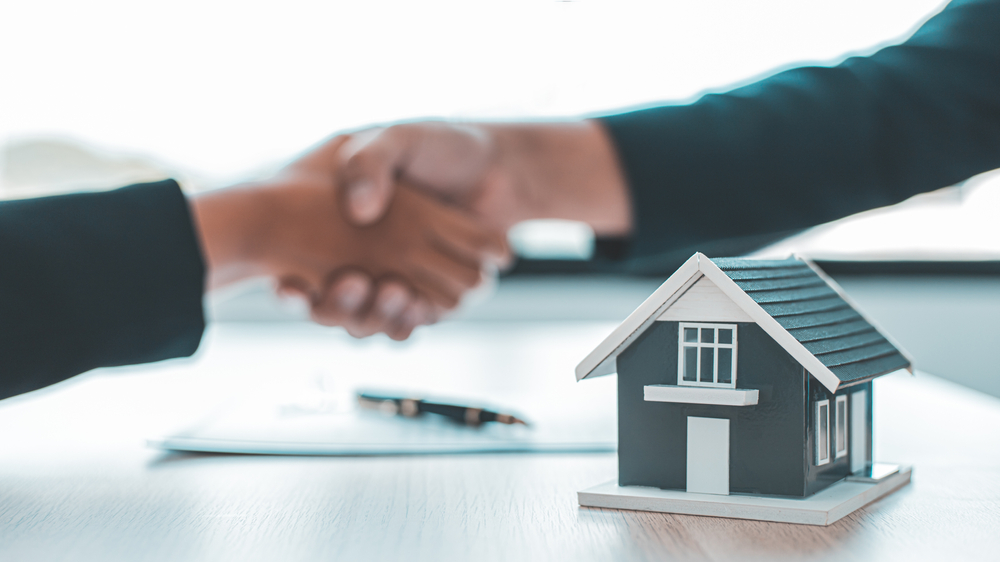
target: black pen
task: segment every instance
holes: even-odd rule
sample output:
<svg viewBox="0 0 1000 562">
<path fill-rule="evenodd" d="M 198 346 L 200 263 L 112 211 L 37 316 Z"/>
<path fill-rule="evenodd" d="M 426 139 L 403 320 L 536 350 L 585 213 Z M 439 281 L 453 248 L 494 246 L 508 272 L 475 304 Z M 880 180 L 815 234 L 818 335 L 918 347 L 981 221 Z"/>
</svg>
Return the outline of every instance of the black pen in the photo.
<svg viewBox="0 0 1000 562">
<path fill-rule="evenodd" d="M 425 413 L 441 415 L 460 423 L 471 426 L 477 426 L 486 422 L 496 422 L 504 424 L 519 424 L 527 426 L 526 422 L 512 415 L 499 413 L 484 409 L 457 405 L 436 403 L 420 399 L 382 396 L 365 393 L 359 393 L 358 398 L 359 405 L 366 408 L 375 409 L 391 415 L 401 415 L 407 417 L 416 417 Z"/>
</svg>

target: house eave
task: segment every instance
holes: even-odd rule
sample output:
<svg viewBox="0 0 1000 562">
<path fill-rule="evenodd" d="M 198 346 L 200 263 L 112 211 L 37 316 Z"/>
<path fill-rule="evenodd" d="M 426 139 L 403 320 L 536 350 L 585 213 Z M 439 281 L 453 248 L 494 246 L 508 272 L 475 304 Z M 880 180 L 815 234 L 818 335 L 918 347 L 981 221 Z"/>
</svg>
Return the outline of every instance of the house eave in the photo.
<svg viewBox="0 0 1000 562">
<path fill-rule="evenodd" d="M 875 379 L 887 376 L 889 376 L 901 373 L 906 373 L 910 375 L 915 374 L 912 366 L 877 374 L 849 381 L 842 381 L 838 388 L 839 389 L 849 388 L 871 382 Z"/>
<path fill-rule="evenodd" d="M 906 360 L 909 365 L 905 368 L 912 376 L 913 372 L 914 359 L 911 354 L 896 340 L 886 331 L 882 328 L 880 324 L 868 315 L 858 303 L 851 298 L 835 280 L 830 277 L 810 259 L 801 255 L 793 254 L 793 256 L 805 263 L 808 267 L 830 287 L 855 311 L 897 350 Z M 885 373 L 881 375 L 876 375 L 871 378 L 876 378 L 890 373 Z"/>
<path fill-rule="evenodd" d="M 714 263 L 708 259 L 699 261 L 699 270 L 714 283 L 718 286 L 720 290 L 745 312 L 773 339 L 815 378 L 831 392 L 836 392 L 841 383 L 840 379 L 827 367 L 797 340 Z"/>
<path fill-rule="evenodd" d="M 663 312 L 672 305 L 681 294 L 701 277 L 698 266 L 700 257 L 704 254 L 697 253 L 690 258 L 614 330 L 589 354 L 576 366 L 575 373 L 577 381 L 617 373 L 616 356 L 649 328 Z"/>
<path fill-rule="evenodd" d="M 716 264 L 702 253 L 696 253 L 691 257 L 594 349 L 575 369 L 576 381 L 617 373 L 617 356 L 640 336 L 697 281 L 703 276 L 713 283 L 738 307 L 742 310 L 812 376 L 832 393 L 843 387 L 854 385 L 861 381 L 842 381 L 825 365 L 744 291 Z M 799 258 L 809 266 L 855 310 L 859 310 L 854 303 L 847 298 L 840 287 L 809 261 Z M 885 333 L 868 317 L 858 313 L 884 337 Z M 912 360 L 909 355 L 901 351 L 909 364 L 905 369 L 912 373 Z M 864 382 L 888 373 L 863 378 Z M 892 345 L 901 350 L 897 343 L 890 339 Z"/>
</svg>

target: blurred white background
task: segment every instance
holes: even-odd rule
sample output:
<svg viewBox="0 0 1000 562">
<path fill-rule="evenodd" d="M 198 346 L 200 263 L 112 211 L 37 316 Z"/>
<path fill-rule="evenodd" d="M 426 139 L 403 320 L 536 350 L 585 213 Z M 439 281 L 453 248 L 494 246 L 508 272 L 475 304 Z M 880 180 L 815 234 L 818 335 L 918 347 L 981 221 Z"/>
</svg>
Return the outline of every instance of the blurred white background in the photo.
<svg viewBox="0 0 1000 562">
<path fill-rule="evenodd" d="M 704 0 L 696 3 L 662 0 L 553 0 L 325 2 L 178 1 L 170 2 L 0 0 L 0 199 L 75 189 L 104 188 L 171 175 L 183 179 L 190 190 L 214 187 L 261 174 L 332 133 L 368 124 L 424 117 L 530 119 L 600 113 L 662 101 L 689 102 L 705 91 L 721 91 L 801 63 L 833 64 L 852 54 L 866 54 L 903 39 L 942 6 L 941 0 Z M 1000 259 L 1000 178 L 993 176 L 821 227 L 769 250 L 784 255 L 791 251 L 842 259 Z M 957 365 L 950 350 L 968 348 L 968 341 L 950 341 L 944 327 L 958 324 L 993 325 L 998 311 L 994 279 L 923 286 L 914 294 L 854 284 L 849 290 L 917 355 L 922 367 L 1000 395 L 988 343 L 974 363 Z M 501 291 L 458 316 L 467 320 L 621 320 L 659 284 L 657 279 L 530 278 L 505 280 Z M 208 314 L 216 320 L 263 321 L 304 319 L 302 307 L 274 302 L 266 285 L 256 284 L 213 295 Z M 518 228 L 511 236 L 525 254 L 579 258 L 588 256 L 593 239 L 584 226 L 551 223 Z M 937 308 L 914 308 L 912 303 L 934 296 Z M 994 338 L 995 330 L 982 328 L 982 338 Z M 933 324 L 920 315 L 936 314 Z"/>
<path fill-rule="evenodd" d="M 554 0 L 325 2 L 296 0 L 281 2 L 178 0 L 166 4 L 113 0 L 0 0 L 0 199 L 75 189 L 104 188 L 172 175 L 193 189 L 215 187 L 263 173 L 334 132 L 374 123 L 428 117 L 480 119 L 541 118 L 599 113 L 662 101 L 687 102 L 708 91 L 722 91 L 801 63 L 830 64 L 901 41 L 944 4 L 939 0 L 706 0 L 695 2 L 660 0 Z M 1000 179 L 994 173 L 964 185 L 821 227 L 769 250 L 843 259 L 1000 259 Z M 912 294 L 893 287 L 852 285 L 850 291 L 917 355 L 921 367 L 1000 395 L 989 339 L 994 338 L 996 281 L 991 278 L 918 286 Z M 655 279 L 612 280 L 577 278 L 506 280 L 500 293 L 458 317 L 473 320 L 621 320 L 660 283 Z M 254 321 L 305 318 L 300 306 L 275 303 L 267 286 L 259 284 L 212 296 L 208 315 L 218 320 Z M 550 224 L 513 232 L 522 249 L 580 259 L 590 252 L 591 237 L 582 225 Z M 984 340 L 981 354 L 959 365 L 950 350 L 970 347 L 944 327 L 974 322 Z"/>
<path fill-rule="evenodd" d="M 601 113 L 660 102 L 687 102 L 708 91 L 722 91 L 799 64 L 833 64 L 852 54 L 865 54 L 902 40 L 943 5 L 940 0 L 784 0 L 683 2 L 655 0 L 506 1 L 261 2 L 183 1 L 161 4 L 100 0 L 84 2 L 3 0 L 0 4 L 0 184 L 0 198 L 23 197 L 76 189 L 104 188 L 173 175 L 192 190 L 216 187 L 265 173 L 329 134 L 370 124 L 426 117 L 470 119 L 533 119 Z M 934 202 L 894 214 L 892 218 L 850 222 L 777 247 L 778 254 L 792 250 L 830 258 L 1000 259 L 1000 239 L 990 218 L 1000 209 L 1000 189 L 982 190 L 974 205 L 968 189 Z M 580 258 L 590 254 L 593 237 L 585 226 L 558 224 L 528 224 L 511 234 L 522 256 Z"/>
<path fill-rule="evenodd" d="M 550 0 L 325 2 L 296 0 L 279 2 L 180 0 L 164 4 L 114 0 L 3 0 L 0 4 L 0 139 L 10 144 L 40 139 L 65 139 L 136 156 L 205 185 L 217 185 L 267 168 L 333 132 L 372 123 L 428 116 L 471 118 L 545 117 L 597 112 L 662 100 L 689 100 L 705 90 L 719 90 L 800 62 L 835 62 L 849 53 L 868 53 L 885 43 L 899 41 L 940 7 L 941 0 L 775 0 L 741 1 L 587 0 L 560 2 Z M 9 190 L 24 183 L 13 171 L 4 176 Z"/>
</svg>

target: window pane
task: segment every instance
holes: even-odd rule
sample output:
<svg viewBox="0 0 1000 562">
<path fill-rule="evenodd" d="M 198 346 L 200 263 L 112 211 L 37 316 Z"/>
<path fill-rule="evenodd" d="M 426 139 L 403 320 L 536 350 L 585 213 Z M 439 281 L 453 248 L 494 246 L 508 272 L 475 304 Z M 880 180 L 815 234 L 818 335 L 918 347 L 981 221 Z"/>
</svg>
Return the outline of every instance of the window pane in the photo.
<svg viewBox="0 0 1000 562">
<path fill-rule="evenodd" d="M 828 405 L 821 405 L 819 408 L 818 433 L 817 437 L 818 441 L 819 460 L 824 460 L 829 458 L 829 426 L 829 418 Z"/>
<path fill-rule="evenodd" d="M 684 359 L 683 380 L 692 382 L 697 380 L 697 347 L 684 347 Z"/>
<path fill-rule="evenodd" d="M 719 344 L 732 344 L 732 329 L 721 329 L 721 327 L 718 331 L 719 335 Z"/>
<path fill-rule="evenodd" d="M 701 343 L 714 343 L 715 339 L 714 332 L 714 328 L 701 328 Z"/>
<path fill-rule="evenodd" d="M 714 353 L 715 349 L 710 347 L 701 348 L 701 371 L 700 382 L 714 382 Z"/>
<path fill-rule="evenodd" d="M 730 384 L 732 381 L 732 364 L 733 350 L 730 348 L 718 348 L 718 383 L 723 384 Z"/>
<path fill-rule="evenodd" d="M 697 332 L 698 332 L 697 328 L 684 328 L 684 342 L 697 342 Z"/>
<path fill-rule="evenodd" d="M 846 449 L 846 401 L 838 400 L 836 406 L 836 449 L 837 453 Z"/>
</svg>

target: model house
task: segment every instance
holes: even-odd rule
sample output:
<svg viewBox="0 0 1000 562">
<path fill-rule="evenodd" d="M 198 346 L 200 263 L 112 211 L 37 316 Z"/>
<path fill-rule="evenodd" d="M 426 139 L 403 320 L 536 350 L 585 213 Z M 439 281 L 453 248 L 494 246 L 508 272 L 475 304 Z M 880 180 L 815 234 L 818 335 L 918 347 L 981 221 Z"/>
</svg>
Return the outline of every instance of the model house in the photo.
<svg viewBox="0 0 1000 562">
<path fill-rule="evenodd" d="M 786 260 L 712 259 L 696 253 L 576 368 L 577 380 L 618 373 L 619 451 L 619 486 L 641 486 L 719 495 L 738 494 L 800 498 L 810 496 L 855 473 L 863 472 L 872 461 L 872 379 L 895 371 L 911 369 L 911 360 L 858 310 L 834 283 L 811 263 L 794 257 Z"/>
</svg>

